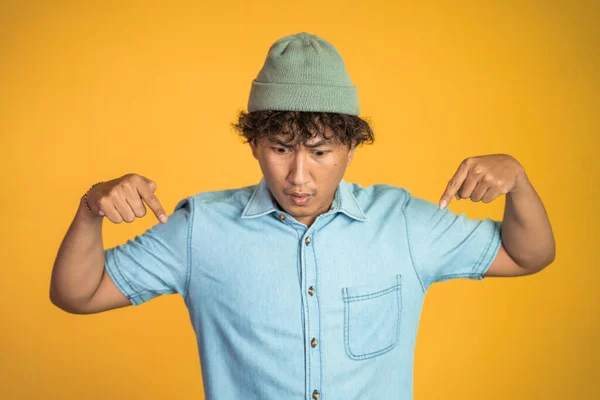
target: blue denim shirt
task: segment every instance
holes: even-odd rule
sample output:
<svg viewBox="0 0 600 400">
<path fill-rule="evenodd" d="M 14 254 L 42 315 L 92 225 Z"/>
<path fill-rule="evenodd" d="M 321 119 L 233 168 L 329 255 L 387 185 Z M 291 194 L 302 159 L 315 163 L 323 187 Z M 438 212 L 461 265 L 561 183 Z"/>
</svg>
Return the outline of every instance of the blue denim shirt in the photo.
<svg viewBox="0 0 600 400">
<path fill-rule="evenodd" d="M 135 306 L 166 293 L 178 293 L 185 301 L 197 339 L 206 399 L 387 399 L 411 399 L 413 387 L 413 360 L 416 334 L 425 293 L 433 283 L 454 278 L 480 279 L 499 251 L 501 221 L 471 219 L 414 196 L 406 189 L 381 184 L 367 187 L 341 180 L 330 210 L 322 215 L 308 228 L 276 205 L 263 178 L 258 185 L 238 189 L 196 194 L 180 201 L 166 224 L 158 224 L 124 244 L 105 251 L 106 269 L 115 283 Z"/>
</svg>

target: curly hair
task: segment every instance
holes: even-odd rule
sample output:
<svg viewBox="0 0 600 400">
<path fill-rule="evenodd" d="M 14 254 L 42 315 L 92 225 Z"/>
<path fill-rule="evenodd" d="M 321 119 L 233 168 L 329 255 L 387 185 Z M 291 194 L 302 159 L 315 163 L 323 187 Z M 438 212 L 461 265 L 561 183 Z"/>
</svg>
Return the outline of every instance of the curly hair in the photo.
<svg viewBox="0 0 600 400">
<path fill-rule="evenodd" d="M 233 123 L 232 127 L 245 139 L 245 143 L 251 142 L 256 143 L 263 138 L 271 140 L 284 136 L 284 141 L 287 145 L 294 146 L 300 142 L 305 143 L 311 139 L 320 136 L 327 140 L 332 140 L 337 144 L 344 144 L 351 148 L 365 143 L 371 145 L 374 141 L 374 135 L 369 122 L 357 116 L 337 113 L 321 112 L 287 111 L 264 110 L 251 112 L 240 111 L 237 123 Z"/>
</svg>

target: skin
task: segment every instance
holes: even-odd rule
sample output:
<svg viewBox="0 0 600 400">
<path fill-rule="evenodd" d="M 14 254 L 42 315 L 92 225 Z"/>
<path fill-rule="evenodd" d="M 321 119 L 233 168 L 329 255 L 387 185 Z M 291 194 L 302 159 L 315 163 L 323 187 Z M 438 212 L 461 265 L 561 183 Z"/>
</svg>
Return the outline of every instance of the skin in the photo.
<svg viewBox="0 0 600 400">
<path fill-rule="evenodd" d="M 347 145 L 328 141 L 318 136 L 305 143 L 300 143 L 293 146 L 288 146 L 282 141 L 273 141 L 263 138 L 256 143 L 250 142 L 253 156 L 258 160 L 268 188 L 281 209 L 293 216 L 296 220 L 310 227 L 317 217 L 330 209 L 338 186 L 347 168 L 352 161 L 356 146 L 351 148 Z M 289 196 L 293 193 L 310 194 L 309 200 L 304 204 L 298 205 Z"/>
<path fill-rule="evenodd" d="M 502 243 L 497 256 L 484 276 L 516 276 L 537 273 L 553 262 L 556 254 L 556 245 L 550 221 L 542 201 L 529 179 L 523 166 L 513 157 L 507 154 L 491 154 L 464 159 L 449 182 L 440 200 L 440 208 L 446 208 L 454 196 L 458 199 L 470 198 L 471 201 L 489 203 L 505 193 L 506 197 L 502 231 Z"/>
</svg>

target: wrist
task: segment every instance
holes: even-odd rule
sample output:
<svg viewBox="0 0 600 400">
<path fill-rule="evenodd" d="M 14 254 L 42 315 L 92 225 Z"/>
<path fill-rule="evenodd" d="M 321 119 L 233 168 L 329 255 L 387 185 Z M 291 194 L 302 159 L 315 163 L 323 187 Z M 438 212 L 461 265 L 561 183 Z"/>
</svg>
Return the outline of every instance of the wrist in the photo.
<svg viewBox="0 0 600 400">
<path fill-rule="evenodd" d="M 103 217 L 94 212 L 90 210 L 86 204 L 85 198 L 84 194 L 82 197 L 81 195 L 77 214 L 80 214 L 79 215 L 87 220 L 100 221 L 104 218 Z"/>
<path fill-rule="evenodd" d="M 81 198 L 80 201 L 80 208 L 82 208 L 85 214 L 91 217 L 98 219 L 102 219 L 104 215 L 99 211 L 94 203 L 94 199 L 90 198 L 90 194 L 93 188 L 103 182 L 97 182 L 91 186 Z"/>
<path fill-rule="evenodd" d="M 532 187 L 531 183 L 525 171 L 523 170 L 519 175 L 516 180 L 515 184 L 511 191 L 508 193 L 513 194 L 523 192 L 527 192 L 531 191 Z"/>
</svg>

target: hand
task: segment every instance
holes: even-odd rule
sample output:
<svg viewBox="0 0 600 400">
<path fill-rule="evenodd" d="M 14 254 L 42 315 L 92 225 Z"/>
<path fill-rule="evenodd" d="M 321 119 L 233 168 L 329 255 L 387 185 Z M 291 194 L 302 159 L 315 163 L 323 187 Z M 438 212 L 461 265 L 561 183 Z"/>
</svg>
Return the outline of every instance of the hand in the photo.
<svg viewBox="0 0 600 400">
<path fill-rule="evenodd" d="M 167 215 L 154 193 L 157 187 L 155 182 L 140 175 L 136 174 L 128 174 L 110 181 L 104 182 L 92 188 L 88 193 L 88 203 L 94 214 L 102 216 L 106 215 L 109 220 L 117 224 L 123 221 L 130 223 L 134 221 L 136 217 L 143 217 L 146 213 L 145 202 L 154 213 L 161 223 L 167 223 Z"/>
<path fill-rule="evenodd" d="M 469 198 L 475 202 L 482 201 L 485 203 L 489 203 L 500 195 L 508 193 L 515 190 L 519 185 L 527 179 L 525 173 L 524 169 L 520 163 L 510 155 L 504 154 L 493 154 L 468 158 L 461 163 L 457 171 L 449 182 L 445 191 L 441 198 L 439 205 L 442 209 L 446 207 L 455 195 L 458 201 L 462 198 Z"/>
</svg>

